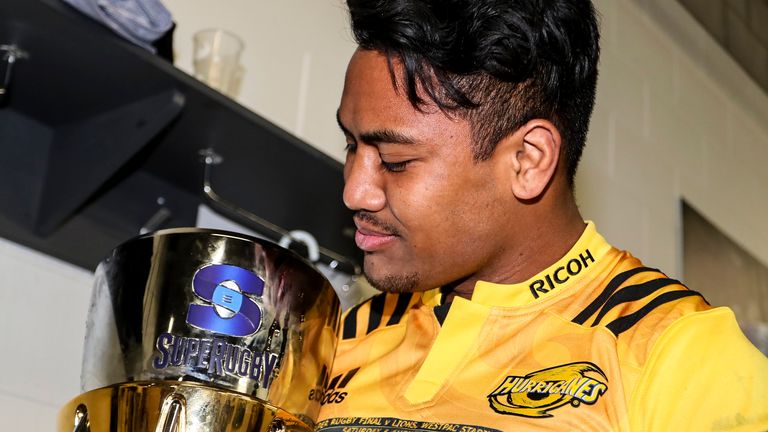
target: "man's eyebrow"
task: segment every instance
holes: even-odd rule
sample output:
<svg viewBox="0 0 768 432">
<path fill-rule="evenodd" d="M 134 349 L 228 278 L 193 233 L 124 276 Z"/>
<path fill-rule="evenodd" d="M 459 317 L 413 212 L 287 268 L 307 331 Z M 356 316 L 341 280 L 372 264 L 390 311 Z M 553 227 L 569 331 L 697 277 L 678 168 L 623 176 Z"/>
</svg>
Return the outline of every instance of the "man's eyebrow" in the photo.
<svg viewBox="0 0 768 432">
<path fill-rule="evenodd" d="M 383 129 L 379 130 L 375 130 L 361 133 L 360 140 L 365 143 L 372 144 L 381 144 L 385 143 L 392 144 L 411 144 L 416 143 L 414 139 L 402 133 L 389 129 Z"/>
<path fill-rule="evenodd" d="M 339 127 L 345 135 L 347 135 L 351 136 L 351 134 L 341 121 L 339 111 L 338 109 L 336 112 L 336 117 L 337 123 Z"/>
<path fill-rule="evenodd" d="M 363 142 L 369 144 L 378 144 L 382 143 L 399 144 L 412 144 L 416 142 L 416 140 L 402 133 L 389 129 L 380 129 L 361 133 L 359 139 Z M 352 136 L 351 132 L 345 127 L 340 118 L 339 112 L 337 109 L 336 117 L 338 125 L 345 135 Z"/>
</svg>

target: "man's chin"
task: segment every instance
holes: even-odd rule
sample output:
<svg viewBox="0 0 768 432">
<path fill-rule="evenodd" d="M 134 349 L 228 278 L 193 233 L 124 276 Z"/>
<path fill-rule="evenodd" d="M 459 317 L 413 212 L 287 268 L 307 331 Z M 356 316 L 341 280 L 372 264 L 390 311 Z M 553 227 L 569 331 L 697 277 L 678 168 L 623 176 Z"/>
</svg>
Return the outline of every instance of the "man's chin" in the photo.
<svg viewBox="0 0 768 432">
<path fill-rule="evenodd" d="M 409 292 L 413 292 L 418 290 L 420 283 L 420 277 L 418 273 L 414 273 L 393 275 L 373 275 L 365 272 L 366 277 L 371 286 L 381 291 L 397 293 Z"/>
</svg>

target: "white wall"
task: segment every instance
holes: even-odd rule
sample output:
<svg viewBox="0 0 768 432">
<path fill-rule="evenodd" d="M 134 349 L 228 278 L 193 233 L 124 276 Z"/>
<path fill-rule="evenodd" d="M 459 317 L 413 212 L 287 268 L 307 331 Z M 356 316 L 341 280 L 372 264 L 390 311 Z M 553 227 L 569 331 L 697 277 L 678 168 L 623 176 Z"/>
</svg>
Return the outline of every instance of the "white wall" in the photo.
<svg viewBox="0 0 768 432">
<path fill-rule="evenodd" d="M 602 15 L 603 45 L 597 103 L 588 144 L 577 180 L 577 196 L 585 217 L 593 219 L 609 240 L 675 276 L 682 277 L 680 209 L 679 200 L 684 198 L 720 229 L 762 262 L 768 264 L 768 116 L 768 97 L 678 3 L 666 0 L 600 0 L 596 3 Z"/>
<path fill-rule="evenodd" d="M 245 73 L 240 90 L 236 97 L 238 102 L 297 136 L 309 142 L 339 160 L 343 160 L 345 141 L 336 124 L 335 115 L 340 98 L 346 64 L 355 47 L 347 22 L 347 14 L 343 0 L 163 0 L 164 4 L 171 10 L 177 25 L 174 35 L 175 65 L 192 75 L 193 34 L 202 29 L 221 28 L 234 33 L 242 39 L 245 46 L 241 60 Z"/>
<path fill-rule="evenodd" d="M 0 238 L 0 327 L 3 337 L 0 359 L 0 428 L 4 431 L 54 431 L 56 415 L 63 404 L 79 393 L 79 380 L 86 315 L 89 303 L 92 274 L 87 271 Z"/>
<path fill-rule="evenodd" d="M 768 263 L 768 146 L 768 99 L 675 2 L 664 0 L 597 0 L 603 16 L 603 54 L 597 106 L 588 145 L 577 181 L 577 194 L 585 216 L 595 220 L 609 240 L 674 275 L 681 275 L 679 201 L 683 196 L 718 227 L 764 263 Z M 334 117 L 342 85 L 344 66 L 354 47 L 348 35 L 345 13 L 338 0 L 267 1 L 243 0 L 165 0 L 179 24 L 176 35 L 178 66 L 191 70 L 191 34 L 204 27 L 222 27 L 238 33 L 247 44 L 243 60 L 246 74 L 238 101 L 339 159 L 342 155 L 343 140 L 336 128 Z M 0 327 L 5 337 L 0 364 L 0 415 L 3 430 L 52 431 L 57 409 L 77 392 L 84 326 L 92 277 L 90 273 L 0 239 Z"/>
</svg>

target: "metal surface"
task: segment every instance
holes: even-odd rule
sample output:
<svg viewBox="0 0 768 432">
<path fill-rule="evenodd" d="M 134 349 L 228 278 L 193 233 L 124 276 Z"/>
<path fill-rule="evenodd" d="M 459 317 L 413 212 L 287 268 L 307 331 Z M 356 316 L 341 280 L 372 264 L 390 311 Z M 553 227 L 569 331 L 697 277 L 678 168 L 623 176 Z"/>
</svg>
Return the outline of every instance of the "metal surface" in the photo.
<svg viewBox="0 0 768 432">
<path fill-rule="evenodd" d="M 198 151 L 204 165 L 203 178 L 203 195 L 209 205 L 216 210 L 225 214 L 246 225 L 260 234 L 272 240 L 277 241 L 288 238 L 298 241 L 303 240 L 293 234 L 297 231 L 290 231 L 266 220 L 253 213 L 222 198 L 213 188 L 211 184 L 211 175 L 213 167 L 222 163 L 224 159 L 211 148 L 205 148 Z M 352 276 L 360 275 L 361 271 L 360 267 L 352 260 L 338 253 L 321 246 L 314 240 L 319 255 L 317 258 L 311 257 L 313 262 L 319 261 L 333 269 L 337 269 Z"/>
<path fill-rule="evenodd" d="M 89 432 L 88 419 L 87 409 L 84 404 L 79 404 L 76 408 L 74 417 L 75 423 L 74 428 L 74 432 Z M 66 429 L 66 417 L 64 420 Z"/>
<path fill-rule="evenodd" d="M 29 57 L 28 53 L 24 51 L 15 45 L 2 44 L 0 47 L 0 66 L 4 62 L 3 72 L 0 76 L 0 99 L 6 94 L 10 81 L 14 63 L 19 59 L 24 59 Z"/>
<path fill-rule="evenodd" d="M 76 406 L 86 406 L 90 431 L 239 431 L 233 424 L 215 428 L 203 418 L 234 415 L 234 409 L 264 416 L 278 407 L 309 427 L 313 426 L 321 405 L 307 396 L 323 379 L 330 367 L 336 344 L 339 302 L 329 282 L 303 258 L 268 241 L 232 233 L 197 228 L 163 230 L 124 243 L 97 267 L 87 324 L 81 384 L 84 393 L 61 411 L 60 419 L 68 419 L 70 431 Z M 164 413 L 159 427 L 155 418 L 150 429 L 149 423 L 131 424 L 127 429 L 114 429 L 114 423 L 106 423 L 102 417 L 122 418 L 128 414 L 148 410 L 140 418 Z M 107 402 L 118 394 L 121 402 L 116 405 Z M 203 402 L 203 396 L 212 397 L 219 402 Z M 98 425 L 112 424 L 107 430 Z M 194 429 L 204 423 L 210 426 Z"/>
<path fill-rule="evenodd" d="M 72 414 L 80 404 L 89 406 L 88 425 L 79 430 L 121 432 L 269 432 L 274 431 L 311 432 L 312 428 L 290 413 L 273 405 L 236 393 L 198 384 L 182 382 L 133 382 L 93 390 L 82 394 L 65 405 L 58 416 L 58 430 L 72 432 Z"/>
</svg>

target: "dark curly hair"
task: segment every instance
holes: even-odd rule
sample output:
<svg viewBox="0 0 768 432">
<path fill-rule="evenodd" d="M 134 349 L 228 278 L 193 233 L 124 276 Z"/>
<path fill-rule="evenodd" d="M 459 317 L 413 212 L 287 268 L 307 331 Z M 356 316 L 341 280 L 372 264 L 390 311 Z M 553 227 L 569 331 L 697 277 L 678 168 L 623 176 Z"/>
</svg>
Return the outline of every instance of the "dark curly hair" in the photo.
<svg viewBox="0 0 768 432">
<path fill-rule="evenodd" d="M 379 51 L 388 56 L 395 86 L 393 59 L 400 60 L 406 94 L 413 106 L 420 110 L 425 102 L 420 95 L 425 95 L 444 111 L 468 120 L 472 127 L 475 160 L 489 159 L 499 141 L 532 119 L 543 118 L 552 121 L 561 133 L 564 143 L 568 182 L 571 186 L 584 145 L 595 98 L 599 52 L 599 32 L 595 10 L 590 0 L 347 0 L 355 39 L 361 48 Z"/>
</svg>

